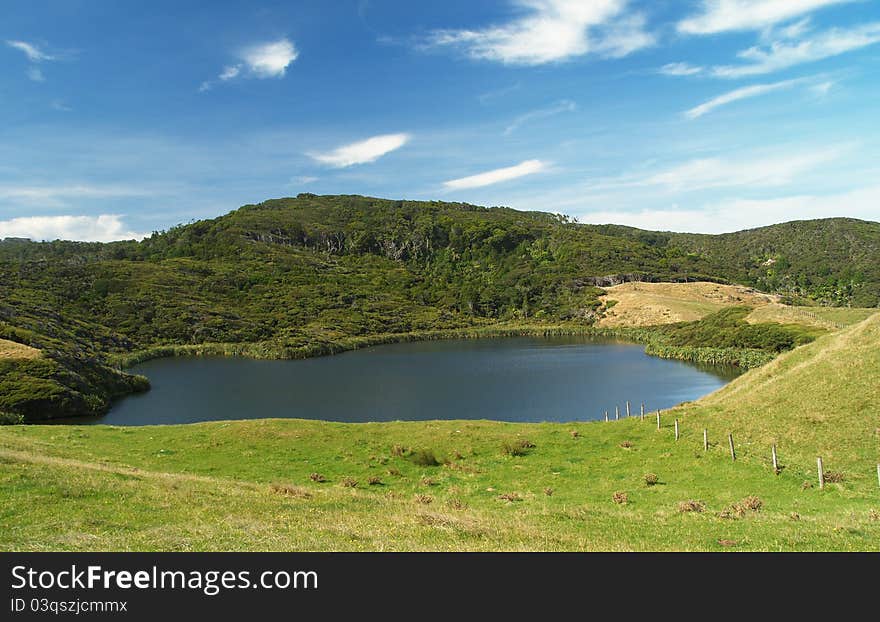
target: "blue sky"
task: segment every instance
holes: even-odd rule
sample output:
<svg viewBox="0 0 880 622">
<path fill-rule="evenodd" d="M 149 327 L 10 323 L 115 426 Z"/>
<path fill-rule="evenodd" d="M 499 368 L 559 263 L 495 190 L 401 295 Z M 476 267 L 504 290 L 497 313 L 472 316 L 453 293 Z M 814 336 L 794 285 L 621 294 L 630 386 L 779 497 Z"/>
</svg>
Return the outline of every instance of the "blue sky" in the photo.
<svg viewBox="0 0 880 622">
<path fill-rule="evenodd" d="M 519 0 L 419 2 L 390 0 L 213 1 L 4 0 L 0 29 L 0 236 L 105 240 L 135 237 L 195 219 L 214 217 L 248 203 L 306 192 L 457 201 L 566 213 L 584 222 L 611 222 L 662 230 L 724 232 L 795 219 L 841 216 L 880 220 L 880 1 L 871 0 Z"/>
</svg>

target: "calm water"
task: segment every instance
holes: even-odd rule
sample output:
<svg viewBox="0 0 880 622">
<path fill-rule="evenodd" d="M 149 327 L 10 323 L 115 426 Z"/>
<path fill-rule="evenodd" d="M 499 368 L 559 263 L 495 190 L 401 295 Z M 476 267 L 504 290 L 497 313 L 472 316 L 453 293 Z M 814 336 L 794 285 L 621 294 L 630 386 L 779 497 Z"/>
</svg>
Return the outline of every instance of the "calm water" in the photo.
<svg viewBox="0 0 880 622">
<path fill-rule="evenodd" d="M 104 418 L 76 422 L 121 425 L 169 424 L 217 420 L 287 417 L 352 422 L 445 419 L 487 419 L 528 422 L 601 419 L 606 408 L 613 418 L 614 407 L 630 399 L 635 414 L 643 401 L 649 409 L 662 409 L 709 394 L 737 375 L 732 371 L 645 356 L 642 346 L 578 337 L 439 341 L 387 345 L 326 357 L 293 361 L 262 361 L 228 358 L 177 358 L 153 360 L 133 369 L 150 378 L 153 388 L 147 393 L 122 399 Z"/>
</svg>

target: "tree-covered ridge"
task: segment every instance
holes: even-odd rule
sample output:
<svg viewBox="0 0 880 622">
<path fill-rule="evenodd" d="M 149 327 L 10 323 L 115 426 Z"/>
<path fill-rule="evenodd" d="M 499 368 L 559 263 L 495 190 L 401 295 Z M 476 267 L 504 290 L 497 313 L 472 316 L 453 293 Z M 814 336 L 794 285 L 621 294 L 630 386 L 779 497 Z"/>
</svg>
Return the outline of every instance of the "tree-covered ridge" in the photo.
<svg viewBox="0 0 880 622">
<path fill-rule="evenodd" d="M 221 217 L 178 226 L 139 242 L 96 243 L 0 241 L 0 337 L 41 349 L 45 361 L 24 371 L 20 363 L 7 363 L 0 372 L 6 382 L 41 388 L 32 395 L 35 404 L 64 392 L 68 401 L 104 409 L 117 388 L 143 386 L 137 381 L 117 377 L 108 363 L 114 356 L 150 349 L 209 344 L 251 344 L 276 353 L 339 349 L 337 345 L 368 337 L 484 327 L 501 323 L 569 323 L 574 327 L 590 327 L 601 310 L 603 291 L 596 286 L 631 279 L 674 281 L 707 280 L 738 282 L 835 303 L 877 304 L 880 276 L 875 250 L 880 239 L 879 224 L 847 220 L 795 223 L 723 236 L 699 236 L 641 231 L 624 227 L 583 225 L 553 214 L 438 202 L 395 201 L 356 196 L 301 196 L 249 205 Z M 0 409 L 14 409 L 7 400 Z"/>
</svg>

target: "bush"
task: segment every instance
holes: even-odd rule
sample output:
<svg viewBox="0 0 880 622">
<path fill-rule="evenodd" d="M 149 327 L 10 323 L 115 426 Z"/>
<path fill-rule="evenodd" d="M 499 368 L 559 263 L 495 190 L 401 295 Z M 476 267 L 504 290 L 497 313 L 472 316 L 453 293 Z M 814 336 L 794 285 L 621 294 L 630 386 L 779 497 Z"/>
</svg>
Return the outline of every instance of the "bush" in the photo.
<svg viewBox="0 0 880 622">
<path fill-rule="evenodd" d="M 678 507 L 678 511 L 682 513 L 702 513 L 705 509 L 705 505 L 703 502 L 696 500 L 687 500 L 679 502 Z"/>
<path fill-rule="evenodd" d="M 322 474 L 318 473 L 311 473 L 309 477 L 310 477 L 310 480 L 317 483 L 321 483 L 326 482 L 326 479 Z"/>
<path fill-rule="evenodd" d="M 505 440 L 502 444 L 502 453 L 509 456 L 522 456 L 527 455 L 529 450 L 535 447 L 535 444 L 526 439 L 515 439 L 513 440 Z"/>
<path fill-rule="evenodd" d="M 425 449 L 421 449 L 411 453 L 408 457 L 410 461 L 419 466 L 428 467 L 440 466 L 442 463 L 436 456 L 432 450 Z"/>
<path fill-rule="evenodd" d="M 24 419 L 23 415 L 19 414 L 4 412 L 0 412 L 0 425 L 16 425 L 24 423 Z"/>
<path fill-rule="evenodd" d="M 659 482 L 659 478 L 656 474 L 652 473 L 647 473 L 644 477 L 645 484 L 650 487 L 651 486 L 656 486 Z"/>
<path fill-rule="evenodd" d="M 348 488 L 355 488 L 358 484 L 357 480 L 351 477 L 344 477 L 341 481 L 341 486 Z"/>
<path fill-rule="evenodd" d="M 382 485 L 382 482 L 379 476 L 371 476 L 368 480 L 368 485 L 372 486 L 381 485 Z"/>
<path fill-rule="evenodd" d="M 622 491 L 615 491 L 612 496 L 612 501 L 616 504 L 624 505 L 628 503 L 628 496 L 626 492 Z"/>
</svg>

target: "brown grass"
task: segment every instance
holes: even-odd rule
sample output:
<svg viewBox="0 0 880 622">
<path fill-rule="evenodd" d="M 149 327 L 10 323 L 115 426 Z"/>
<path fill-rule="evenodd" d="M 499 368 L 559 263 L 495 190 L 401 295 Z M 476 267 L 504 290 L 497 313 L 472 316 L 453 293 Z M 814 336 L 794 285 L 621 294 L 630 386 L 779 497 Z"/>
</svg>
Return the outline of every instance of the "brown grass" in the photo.
<svg viewBox="0 0 880 622">
<path fill-rule="evenodd" d="M 631 282 L 604 289 L 606 293 L 605 302 L 613 300 L 617 303 L 608 308 L 598 325 L 602 327 L 635 326 L 646 326 L 698 320 L 727 306 L 764 306 L 776 301 L 776 297 L 758 292 L 746 287 L 705 282 L 685 283 L 655 283 Z"/>
<path fill-rule="evenodd" d="M 705 505 L 702 501 L 696 500 L 687 500 L 679 502 L 678 507 L 678 511 L 682 513 L 702 513 L 705 509 Z"/>
<path fill-rule="evenodd" d="M 311 498 L 312 494 L 307 489 L 300 486 L 285 484 L 272 484 L 269 489 L 274 493 L 286 496 L 305 499 Z"/>
<path fill-rule="evenodd" d="M 6 340 L 0 338 L 0 358 L 19 359 L 33 359 L 40 357 L 41 351 L 35 348 L 29 346 Z"/>
</svg>

